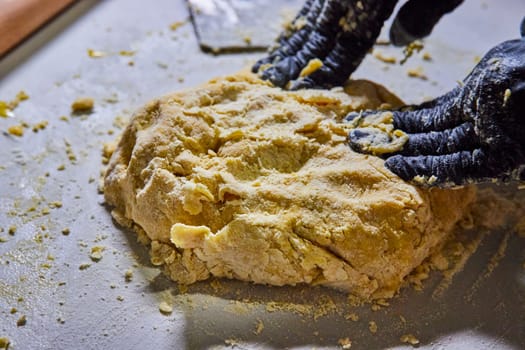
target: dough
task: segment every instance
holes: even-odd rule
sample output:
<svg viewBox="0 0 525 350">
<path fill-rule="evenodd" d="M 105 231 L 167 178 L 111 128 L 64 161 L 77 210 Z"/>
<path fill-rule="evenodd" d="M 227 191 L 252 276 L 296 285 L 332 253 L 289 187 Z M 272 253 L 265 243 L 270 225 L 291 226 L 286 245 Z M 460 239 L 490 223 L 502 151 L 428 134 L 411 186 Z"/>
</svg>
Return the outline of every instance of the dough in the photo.
<svg viewBox="0 0 525 350">
<path fill-rule="evenodd" d="M 422 190 L 404 182 L 385 168 L 381 159 L 352 152 L 345 142 L 349 124 L 341 122 L 347 113 L 365 108 L 377 108 L 382 104 L 399 105 L 400 101 L 381 87 L 366 81 L 351 81 L 343 88 L 329 90 L 285 91 L 271 86 L 253 75 L 243 73 L 213 80 L 203 86 L 165 96 L 148 104 L 134 115 L 111 159 L 105 178 L 105 198 L 113 208 L 114 217 L 144 232 L 151 241 L 151 261 L 161 266 L 173 280 L 186 285 L 215 276 L 274 285 L 293 285 L 304 283 L 334 287 L 366 299 L 392 296 L 400 288 L 404 278 L 439 246 L 466 212 L 475 195 L 473 188 Z"/>
</svg>

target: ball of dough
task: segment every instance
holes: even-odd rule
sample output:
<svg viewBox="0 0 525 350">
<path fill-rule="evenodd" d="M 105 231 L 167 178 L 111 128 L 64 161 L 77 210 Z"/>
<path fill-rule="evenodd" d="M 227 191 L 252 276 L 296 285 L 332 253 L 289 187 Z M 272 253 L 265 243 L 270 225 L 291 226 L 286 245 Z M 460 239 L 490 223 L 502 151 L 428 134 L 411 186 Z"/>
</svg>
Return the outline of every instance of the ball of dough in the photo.
<svg viewBox="0 0 525 350">
<path fill-rule="evenodd" d="M 392 296 L 400 287 L 404 278 L 439 246 L 466 212 L 475 195 L 474 188 L 448 189 L 420 189 L 406 183 L 385 168 L 381 159 L 353 152 L 345 143 L 349 126 L 342 121 L 347 113 L 388 104 L 396 107 L 401 101 L 381 87 L 366 81 L 350 81 L 343 89 L 287 91 L 274 87 L 250 74 L 238 74 L 213 80 L 202 86 L 165 96 L 148 104 L 134 115 L 111 159 L 105 178 L 105 198 L 113 208 L 114 217 L 144 232 L 150 238 L 152 263 L 163 266 L 166 273 L 176 282 L 188 284 L 214 276 L 274 285 L 294 285 L 302 283 L 335 287 L 366 299 Z"/>
</svg>

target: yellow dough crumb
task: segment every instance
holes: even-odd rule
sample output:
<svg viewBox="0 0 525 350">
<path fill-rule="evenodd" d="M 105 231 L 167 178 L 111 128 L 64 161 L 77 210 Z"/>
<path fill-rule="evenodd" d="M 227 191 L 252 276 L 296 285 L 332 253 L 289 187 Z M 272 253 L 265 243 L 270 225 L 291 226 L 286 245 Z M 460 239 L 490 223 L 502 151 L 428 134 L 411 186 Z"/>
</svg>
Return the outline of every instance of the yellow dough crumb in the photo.
<svg viewBox="0 0 525 350">
<path fill-rule="evenodd" d="M 0 349 L 8 349 L 10 345 L 10 340 L 6 337 L 0 337 Z"/>
<path fill-rule="evenodd" d="M 375 49 L 373 51 L 373 57 L 385 63 L 391 64 L 395 64 L 397 61 L 396 57 L 394 56 L 385 55 L 382 51 Z"/>
<path fill-rule="evenodd" d="M 414 335 L 410 334 L 404 334 L 406 335 L 402 335 L 400 339 L 401 342 L 409 344 L 414 346 L 419 344 L 420 342 Z"/>
<path fill-rule="evenodd" d="M 253 74 L 241 73 L 216 79 L 198 87 L 167 95 L 151 102 L 135 113 L 111 156 L 104 181 L 104 195 L 118 222 L 135 228 L 150 246 L 151 261 L 182 286 L 213 277 L 234 279 L 278 286 L 304 284 L 327 286 L 349 292 L 359 301 L 392 297 L 405 282 L 405 277 L 439 248 L 468 210 L 476 195 L 474 186 L 451 190 L 419 188 L 405 182 L 385 168 L 383 159 L 353 152 L 348 146 L 347 134 L 351 127 L 344 119 L 348 113 L 388 104 L 394 108 L 402 102 L 383 88 L 368 81 L 350 81 L 340 89 L 289 91 L 275 88 Z M 334 303 L 326 302 L 326 311 Z M 387 128 L 387 114 L 382 117 Z"/>
<path fill-rule="evenodd" d="M 323 66 L 323 62 L 320 59 L 316 58 L 315 59 L 311 59 L 308 63 L 301 71 L 299 76 L 301 77 L 305 77 L 313 73 L 319 69 Z"/>
<path fill-rule="evenodd" d="M 410 77 L 414 78 L 418 78 L 422 80 L 428 80 L 428 78 L 424 72 L 423 67 L 419 66 L 417 67 L 408 69 L 407 71 L 407 75 Z"/>
<path fill-rule="evenodd" d="M 24 129 L 22 125 L 16 125 L 12 126 L 9 126 L 7 130 L 9 134 L 20 137 L 24 135 Z"/>
<path fill-rule="evenodd" d="M 94 101 L 92 98 L 86 97 L 82 97 L 77 99 L 72 103 L 71 108 L 74 114 L 75 113 L 83 113 L 90 112 L 93 110 L 94 106 Z"/>
<path fill-rule="evenodd" d="M 342 338 L 338 340 L 338 344 L 342 349 L 347 350 L 351 348 L 352 344 L 351 340 L 347 337 L 348 338 Z"/>
<path fill-rule="evenodd" d="M 159 311 L 163 314 L 168 315 L 172 313 L 173 311 L 173 307 L 165 301 L 163 301 L 159 303 Z"/>
</svg>

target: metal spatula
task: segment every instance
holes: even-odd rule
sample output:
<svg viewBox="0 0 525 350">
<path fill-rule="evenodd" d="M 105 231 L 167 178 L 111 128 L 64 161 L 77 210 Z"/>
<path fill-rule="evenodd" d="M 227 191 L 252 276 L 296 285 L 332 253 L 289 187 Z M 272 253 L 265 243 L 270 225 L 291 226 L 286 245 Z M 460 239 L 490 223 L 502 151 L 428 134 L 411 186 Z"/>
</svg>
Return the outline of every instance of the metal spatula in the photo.
<svg viewBox="0 0 525 350">
<path fill-rule="evenodd" d="M 266 50 L 283 28 L 284 23 L 292 19 L 305 0 L 187 0 L 196 34 L 203 51 L 215 53 L 259 51 Z"/>
</svg>

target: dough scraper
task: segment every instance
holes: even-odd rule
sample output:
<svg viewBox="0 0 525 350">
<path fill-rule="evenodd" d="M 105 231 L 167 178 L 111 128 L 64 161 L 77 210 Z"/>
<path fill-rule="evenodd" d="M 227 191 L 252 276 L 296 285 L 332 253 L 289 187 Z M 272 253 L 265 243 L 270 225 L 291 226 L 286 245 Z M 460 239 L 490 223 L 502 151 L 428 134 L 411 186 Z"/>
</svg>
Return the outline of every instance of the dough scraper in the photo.
<svg viewBox="0 0 525 350">
<path fill-rule="evenodd" d="M 187 0 L 192 22 L 201 48 L 204 52 L 208 52 L 216 54 L 260 51 L 264 51 L 272 44 L 287 22 L 291 21 L 305 0 Z"/>
</svg>

